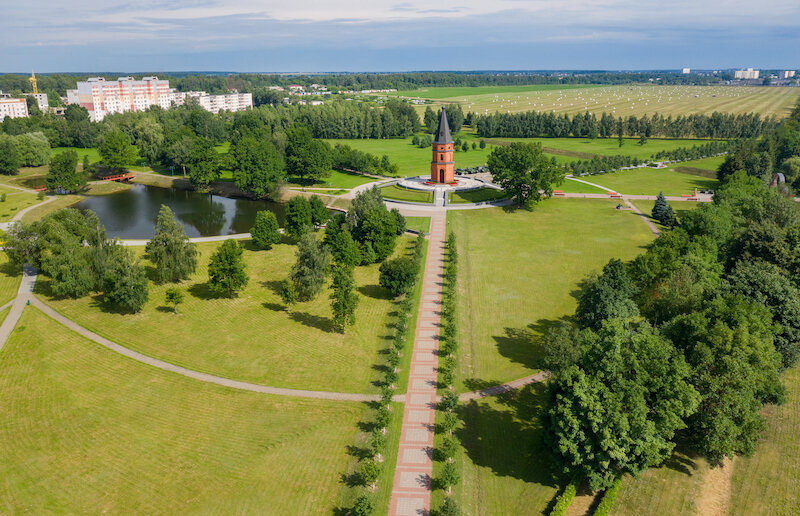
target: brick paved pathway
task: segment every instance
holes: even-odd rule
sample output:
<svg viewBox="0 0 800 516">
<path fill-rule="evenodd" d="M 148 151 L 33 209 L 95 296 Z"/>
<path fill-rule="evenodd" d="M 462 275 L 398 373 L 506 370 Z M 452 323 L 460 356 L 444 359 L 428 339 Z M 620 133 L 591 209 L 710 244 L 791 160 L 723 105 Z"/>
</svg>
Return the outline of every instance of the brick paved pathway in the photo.
<svg viewBox="0 0 800 516">
<path fill-rule="evenodd" d="M 390 516 L 404 516 L 426 514 L 430 511 L 432 474 L 432 460 L 435 414 L 439 330 L 443 275 L 444 244 L 446 235 L 445 211 L 432 215 L 426 266 L 423 276 L 422 295 L 413 348 L 400 441 L 389 512 Z"/>
</svg>

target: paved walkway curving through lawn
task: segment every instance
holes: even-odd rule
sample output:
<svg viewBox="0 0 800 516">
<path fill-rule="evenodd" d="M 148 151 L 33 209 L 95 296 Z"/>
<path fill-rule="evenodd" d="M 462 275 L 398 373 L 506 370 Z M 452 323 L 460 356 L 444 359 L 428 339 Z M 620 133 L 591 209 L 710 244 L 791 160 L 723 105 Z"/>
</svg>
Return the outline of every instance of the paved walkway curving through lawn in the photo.
<svg viewBox="0 0 800 516">
<path fill-rule="evenodd" d="M 428 251 L 423 278 L 421 299 L 409 372 L 409 380 L 389 511 L 390 516 L 429 514 L 431 502 L 435 412 L 437 398 L 436 394 L 440 316 L 444 270 L 444 249 L 446 230 L 445 212 L 432 212 Z"/>
</svg>

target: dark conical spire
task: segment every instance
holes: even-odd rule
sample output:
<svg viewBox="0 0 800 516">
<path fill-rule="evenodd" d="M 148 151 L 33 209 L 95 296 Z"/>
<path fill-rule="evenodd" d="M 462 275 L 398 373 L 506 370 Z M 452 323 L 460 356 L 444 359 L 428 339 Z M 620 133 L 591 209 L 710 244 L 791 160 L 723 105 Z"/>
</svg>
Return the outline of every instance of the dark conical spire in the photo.
<svg viewBox="0 0 800 516">
<path fill-rule="evenodd" d="M 453 144 L 454 142 L 452 138 L 446 114 L 445 107 L 443 106 L 440 114 L 439 123 L 437 131 L 436 136 L 433 143 L 440 144 Z"/>
</svg>

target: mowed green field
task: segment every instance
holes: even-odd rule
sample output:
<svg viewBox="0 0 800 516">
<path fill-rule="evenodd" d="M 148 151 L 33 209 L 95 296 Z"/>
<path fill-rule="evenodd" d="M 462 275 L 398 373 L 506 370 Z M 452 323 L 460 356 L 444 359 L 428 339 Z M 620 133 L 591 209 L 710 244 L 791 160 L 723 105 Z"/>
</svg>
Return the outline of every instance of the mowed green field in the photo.
<svg viewBox="0 0 800 516">
<path fill-rule="evenodd" d="M 22 270 L 12 265 L 9 261 L 6 252 L 0 253 L 0 307 L 16 297 L 22 277 Z"/>
<path fill-rule="evenodd" d="M 693 453 L 676 450 L 663 466 L 646 470 L 637 478 L 626 475 L 623 479 L 618 497 L 613 506 L 612 514 L 622 516 L 659 516 L 663 515 L 680 516 L 692 516 L 696 515 L 695 502 L 703 486 L 703 479 L 711 467 L 705 459 Z"/>
<path fill-rule="evenodd" d="M 20 211 L 26 208 L 34 205 L 40 202 L 35 194 L 18 191 L 18 190 L 9 189 L 7 194 L 3 189 L 6 196 L 5 201 L 0 201 L 0 222 L 5 222 L 9 221 Z"/>
<path fill-rule="evenodd" d="M 362 184 L 376 181 L 375 178 L 359 174 L 336 170 L 331 170 L 327 176 L 318 181 L 312 182 L 307 179 L 302 179 L 298 177 L 289 178 L 287 185 L 291 187 L 302 186 L 320 188 L 327 187 L 336 188 L 349 189 Z"/>
<path fill-rule="evenodd" d="M 342 474 L 348 462 L 346 447 L 353 442 L 356 425 L 364 410 L 362 404 L 287 398 L 230 389 L 190 379 L 141 364 L 91 343 L 29 306 L 0 354 L 0 491 L 0 512 L 9 514 L 30 513 L 98 514 L 102 513 L 175 514 L 197 513 L 274 514 L 332 513 L 335 508 Z"/>
<path fill-rule="evenodd" d="M 773 115 L 780 117 L 788 115 L 800 96 L 798 88 L 780 88 L 725 86 L 642 85 L 637 84 L 578 88 L 562 87 L 555 89 L 540 89 L 535 86 L 508 91 L 507 87 L 489 87 L 477 88 L 473 91 L 469 88 L 440 88 L 431 88 L 424 92 L 401 92 L 406 96 L 415 95 L 419 98 L 428 98 L 441 103 L 459 103 L 464 111 L 473 111 L 479 114 L 534 111 L 565 113 L 591 112 L 599 114 L 605 111 L 616 116 L 638 115 L 658 113 L 669 115 L 709 114 L 713 112 L 744 113 L 755 112 L 766 116 Z"/>
<path fill-rule="evenodd" d="M 637 138 L 625 138 L 623 146 L 619 147 L 617 138 L 599 138 L 595 139 L 583 138 L 486 138 L 487 143 L 506 142 L 540 143 L 545 154 L 554 154 L 568 158 L 567 162 L 585 159 L 591 159 L 594 155 L 604 156 L 624 155 L 646 160 L 660 151 L 668 151 L 680 148 L 689 148 L 706 143 L 706 140 L 688 139 L 649 139 L 645 145 L 639 145 Z"/>
<path fill-rule="evenodd" d="M 719 184 L 718 180 L 677 172 L 669 168 L 661 169 L 645 167 L 598 174 L 575 178 L 604 187 L 601 189 L 567 178 L 558 189 L 572 193 L 602 193 L 610 191 L 632 195 L 656 195 L 662 191 L 667 196 L 679 196 L 693 194 L 694 189 L 715 189 Z"/>
<path fill-rule="evenodd" d="M 79 164 L 82 162 L 85 156 L 88 156 L 90 163 L 96 163 L 102 161 L 97 148 L 89 148 L 67 147 L 55 147 L 51 149 L 51 156 L 66 151 L 71 150 L 76 152 L 78 156 L 78 160 Z"/>
<path fill-rule="evenodd" d="M 731 485 L 730 514 L 737 516 L 761 515 L 768 516 L 784 516 L 797 515 L 800 511 L 800 430 L 800 367 L 796 366 L 784 372 L 784 380 L 787 390 L 787 399 L 783 406 L 768 405 L 763 412 L 768 426 L 763 439 L 759 441 L 755 454 L 751 457 L 740 457 L 735 460 Z"/>
<path fill-rule="evenodd" d="M 629 259 L 643 251 L 643 247 L 654 238 L 640 218 L 629 211 L 615 211 L 616 201 L 600 199 L 552 199 L 539 203 L 532 212 L 522 210 L 511 212 L 498 208 L 448 212 L 448 228 L 456 234 L 461 258 L 459 272 L 459 336 L 461 344 L 459 352 L 458 389 L 463 391 L 520 378 L 539 370 L 539 338 L 543 330 L 574 311 L 576 302 L 572 295 L 580 281 L 590 274 L 598 272 L 610 258 Z"/>
<path fill-rule="evenodd" d="M 49 305 L 72 320 L 117 343 L 145 354 L 192 369 L 234 379 L 281 387 L 342 392 L 373 392 L 377 389 L 370 382 L 379 375 L 373 368 L 392 304 L 387 291 L 378 285 L 378 266 L 356 267 L 355 274 L 360 300 L 356 313 L 356 324 L 343 335 L 333 329 L 329 292 L 327 287 L 312 301 L 297 303 L 288 313 L 279 296 L 279 284 L 288 274 L 295 261 L 296 245 L 279 244 L 266 251 L 253 251 L 245 241 L 244 257 L 250 280 L 246 288 L 233 299 L 212 296 L 208 288 L 207 268 L 210 255 L 219 244 L 215 242 L 197 245 L 201 253 L 196 274 L 180 285 L 187 295 L 176 316 L 165 303 L 165 290 L 172 285 L 150 285 L 150 299 L 140 313 L 124 315 L 105 310 L 100 295 L 75 299 L 56 299 L 49 295 L 49 280 L 42 277 L 35 287 Z M 397 252 L 404 252 L 411 237 L 398 238 Z M 144 247 L 137 247 L 135 252 L 142 253 Z"/>
<path fill-rule="evenodd" d="M 432 152 L 431 148 L 420 148 L 411 144 L 411 138 L 403 139 L 354 139 L 326 140 L 332 145 L 338 143 L 348 145 L 352 148 L 379 156 L 387 155 L 392 163 L 396 163 L 399 168 L 399 176 L 404 177 L 420 175 L 429 175 Z M 454 159 L 457 167 L 468 167 L 485 165 L 491 148 L 487 145 L 487 148 L 455 152 Z M 464 133 L 456 136 L 465 137 Z"/>
</svg>

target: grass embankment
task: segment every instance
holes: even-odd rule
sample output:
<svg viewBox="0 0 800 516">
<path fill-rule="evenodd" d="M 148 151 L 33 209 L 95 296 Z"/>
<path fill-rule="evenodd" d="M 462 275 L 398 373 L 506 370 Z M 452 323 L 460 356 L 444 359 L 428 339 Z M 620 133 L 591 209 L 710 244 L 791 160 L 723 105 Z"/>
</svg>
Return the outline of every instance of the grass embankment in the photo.
<svg viewBox="0 0 800 516">
<path fill-rule="evenodd" d="M 480 114 L 533 111 L 564 113 L 583 113 L 587 111 L 598 115 L 604 111 L 616 116 L 664 114 L 676 116 L 702 113 L 709 115 L 715 111 L 729 113 L 743 113 L 756 112 L 765 116 L 774 115 L 781 117 L 789 113 L 796 103 L 800 92 L 792 88 L 780 88 L 713 86 L 652 85 L 647 84 L 635 85 L 628 84 L 595 87 L 551 86 L 492 86 L 473 88 L 430 88 L 396 93 L 403 96 L 431 99 L 440 103 L 459 103 L 465 112 L 472 111 Z M 418 110 L 423 111 L 426 106 L 418 106 Z"/>
<path fill-rule="evenodd" d="M 433 199 L 433 194 L 429 191 L 412 190 L 395 185 L 391 185 L 380 188 L 381 195 L 386 199 L 423 203 L 432 203 Z"/>
<path fill-rule="evenodd" d="M 430 217 L 415 217 L 407 216 L 405 218 L 407 225 L 407 229 L 422 232 L 428 233 L 430 230 Z"/>
<path fill-rule="evenodd" d="M 481 188 L 475 190 L 448 192 L 448 203 L 457 204 L 472 203 L 487 202 L 502 199 L 509 196 L 504 191 L 491 188 Z"/>
<path fill-rule="evenodd" d="M 538 370 L 538 339 L 541 332 L 561 318 L 574 313 L 576 302 L 572 295 L 580 281 L 588 274 L 596 272 L 612 257 L 628 259 L 638 254 L 653 237 L 641 219 L 630 212 L 615 210 L 616 201 L 597 199 L 553 199 L 540 203 L 532 212 L 521 210 L 509 212 L 499 208 L 450 212 L 447 221 L 458 238 L 461 259 L 459 275 L 459 319 L 460 351 L 459 390 L 469 390 L 487 383 L 500 383 L 525 376 Z"/>
<path fill-rule="evenodd" d="M 253 251 L 245 241 L 244 257 L 250 279 L 248 286 L 233 299 L 214 297 L 208 289 L 207 267 L 210 255 L 219 243 L 201 243 L 197 272 L 180 286 L 187 294 L 177 316 L 165 305 L 165 290 L 172 285 L 150 285 L 150 300 L 138 315 L 122 315 L 106 310 L 99 295 L 76 299 L 55 299 L 49 296 L 49 280 L 43 277 L 37 284 L 37 290 L 52 307 L 71 319 L 115 342 L 145 354 L 192 369 L 235 379 L 282 387 L 343 392 L 376 392 L 370 382 L 379 374 L 371 368 L 380 345 L 391 304 L 388 294 L 378 283 L 378 266 L 358 267 L 354 274 L 361 300 L 355 314 L 357 323 L 342 334 L 333 329 L 328 288 L 324 289 L 314 300 L 295 304 L 289 314 L 280 299 L 279 285 L 295 262 L 296 245 L 280 244 L 267 251 Z M 398 238 L 398 251 L 404 248 L 410 237 Z"/>
<path fill-rule="evenodd" d="M 58 210 L 62 208 L 70 206 L 78 202 L 84 198 L 79 195 L 60 195 L 51 200 L 34 208 L 22 215 L 22 221 L 27 222 L 32 222 L 40 219 L 48 214 Z"/>
<path fill-rule="evenodd" d="M 27 308 L 0 356 L 0 444 L 0 506 L 6 512 L 95 514 L 100 513 L 261 513 L 265 507 L 275 514 L 332 512 L 336 505 L 340 473 L 347 464 L 346 446 L 352 442 L 353 429 L 363 410 L 361 404 L 288 398 L 228 389 L 187 378 L 132 361 L 74 334 L 33 308 Z"/>
<path fill-rule="evenodd" d="M 376 178 L 356 173 L 337 170 L 331 170 L 327 176 L 317 181 L 310 180 L 306 178 L 302 179 L 298 177 L 290 177 L 287 186 L 292 187 L 309 187 L 322 188 L 326 187 L 338 189 L 350 189 L 359 185 L 371 182 L 376 181 Z"/>
</svg>

